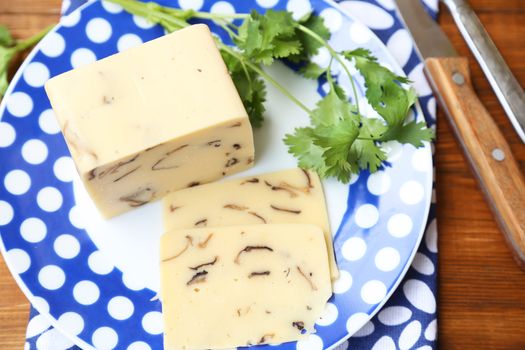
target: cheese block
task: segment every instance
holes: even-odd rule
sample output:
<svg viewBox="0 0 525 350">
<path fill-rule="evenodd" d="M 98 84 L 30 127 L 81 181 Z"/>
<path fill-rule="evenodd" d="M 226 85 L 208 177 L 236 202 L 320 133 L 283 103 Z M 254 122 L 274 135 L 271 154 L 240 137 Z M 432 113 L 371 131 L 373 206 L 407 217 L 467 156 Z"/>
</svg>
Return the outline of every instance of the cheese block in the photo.
<svg viewBox="0 0 525 350">
<path fill-rule="evenodd" d="M 161 293 L 164 324 L 164 350 L 176 350 L 218 349 L 260 344 L 272 344 L 303 339 L 313 332 L 315 320 L 320 316 L 331 294 L 331 285 L 327 255 L 322 231 L 318 226 L 301 224 L 265 224 L 223 227 L 219 228 L 196 228 L 170 231 L 161 237 Z"/>
<path fill-rule="evenodd" d="M 333 249 L 332 239 L 321 181 L 317 173 L 297 168 L 223 182 L 209 184 L 202 186 L 174 192 L 165 197 L 163 201 L 163 217 L 165 230 L 207 226 L 212 227 L 247 224 L 296 223 L 313 224 L 322 228 L 324 233 L 327 247 L 332 279 L 337 279 L 338 271 Z"/>
<path fill-rule="evenodd" d="M 89 193 L 104 216 L 110 217 L 162 197 L 170 191 L 208 182 L 250 167 L 254 159 L 253 135 L 248 116 L 207 26 L 200 23 L 88 65 L 73 70 L 53 78 L 46 83 L 45 88 L 76 166 Z"/>
</svg>

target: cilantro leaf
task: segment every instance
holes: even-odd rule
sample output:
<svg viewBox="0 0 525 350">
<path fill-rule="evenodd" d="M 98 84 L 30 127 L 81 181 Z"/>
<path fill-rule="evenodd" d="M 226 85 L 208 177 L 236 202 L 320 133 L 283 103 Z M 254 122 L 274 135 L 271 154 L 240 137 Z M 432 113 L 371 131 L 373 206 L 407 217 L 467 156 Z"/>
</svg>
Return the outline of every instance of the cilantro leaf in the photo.
<svg viewBox="0 0 525 350">
<path fill-rule="evenodd" d="M 393 127 L 389 129 L 381 136 L 380 141 L 388 141 L 395 140 L 401 143 L 406 143 L 411 144 L 416 147 L 420 147 L 424 145 L 422 141 L 431 141 L 434 137 L 434 133 L 432 129 L 428 128 L 425 122 L 420 122 L 412 121 L 406 124 Z"/>
<path fill-rule="evenodd" d="M 288 151 L 297 158 L 299 167 L 306 169 L 312 169 L 318 172 L 319 175 L 324 177 L 326 174 L 326 167 L 323 154 L 324 154 L 324 149 L 315 142 L 317 138 L 312 127 L 304 127 L 294 129 L 294 134 L 289 134 L 285 135 L 284 142 L 288 147 Z"/>
<path fill-rule="evenodd" d="M 308 62 L 311 57 L 318 53 L 319 48 L 323 47 L 323 44 L 302 31 L 298 30 L 296 34 L 297 38 L 301 43 L 303 49 L 301 53 L 296 55 L 291 56 L 287 59 L 295 63 Z M 303 26 L 309 29 L 326 41 L 330 38 L 330 32 L 324 23 L 324 19 L 322 17 L 311 14 L 304 17 L 299 23 Z"/>
<path fill-rule="evenodd" d="M 323 74 L 326 72 L 326 69 L 312 62 L 310 62 L 300 68 L 299 71 L 304 77 L 311 79 L 317 79 Z"/>
<path fill-rule="evenodd" d="M 339 121 L 348 119 L 356 121 L 357 116 L 355 113 L 355 107 L 348 102 L 345 97 L 342 98 L 335 89 L 331 89 L 327 95 L 317 103 L 316 109 L 313 110 L 310 116 L 313 126 L 324 125 L 331 126 L 337 124 Z"/>
<path fill-rule="evenodd" d="M 6 26 L 2 25 L 0 25 L 0 46 L 6 47 L 10 47 L 14 45 L 15 42 L 11 35 L 11 34 Z"/>
<path fill-rule="evenodd" d="M 375 58 L 371 58 L 371 54 L 368 50 L 362 49 L 351 51 L 345 51 L 342 53 L 346 59 L 354 59 L 356 67 L 364 78 L 366 86 L 366 96 L 369 102 L 372 106 L 385 120 L 389 126 L 395 126 L 402 125 L 409 110 L 416 101 L 416 93 L 411 89 L 405 89 L 399 84 L 410 82 L 407 78 L 399 76 L 377 63 Z"/>
</svg>

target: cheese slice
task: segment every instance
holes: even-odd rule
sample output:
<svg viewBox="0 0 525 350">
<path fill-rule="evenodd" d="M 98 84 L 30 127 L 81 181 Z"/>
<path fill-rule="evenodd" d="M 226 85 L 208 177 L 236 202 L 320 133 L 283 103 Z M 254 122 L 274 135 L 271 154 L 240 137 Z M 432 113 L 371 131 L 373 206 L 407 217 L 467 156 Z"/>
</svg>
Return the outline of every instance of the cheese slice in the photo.
<svg viewBox="0 0 525 350">
<path fill-rule="evenodd" d="M 209 184 L 174 192 L 165 197 L 163 201 L 163 215 L 165 232 L 172 229 L 182 229 L 194 227 L 218 227 L 243 224 L 299 223 L 316 225 L 323 228 L 330 265 L 332 280 L 338 279 L 338 271 L 333 249 L 332 239 L 321 181 L 316 173 L 296 168 L 287 170 L 223 182 Z"/>
<path fill-rule="evenodd" d="M 254 151 L 252 131 L 247 114 L 207 26 L 199 24 L 176 32 L 53 78 L 47 82 L 45 87 L 73 159 L 83 181 L 99 209 L 107 218 L 161 197 L 170 191 L 212 181 L 250 167 L 254 159 Z"/>
<path fill-rule="evenodd" d="M 186 350 L 209 349 L 218 349 L 260 344 L 273 344 L 306 338 L 314 329 L 315 320 L 320 316 L 331 294 L 331 284 L 323 231 L 318 226 L 299 224 L 225 226 L 221 228 L 196 228 L 170 231 L 161 237 L 161 293 L 164 323 L 164 350 L 182 349 Z"/>
</svg>

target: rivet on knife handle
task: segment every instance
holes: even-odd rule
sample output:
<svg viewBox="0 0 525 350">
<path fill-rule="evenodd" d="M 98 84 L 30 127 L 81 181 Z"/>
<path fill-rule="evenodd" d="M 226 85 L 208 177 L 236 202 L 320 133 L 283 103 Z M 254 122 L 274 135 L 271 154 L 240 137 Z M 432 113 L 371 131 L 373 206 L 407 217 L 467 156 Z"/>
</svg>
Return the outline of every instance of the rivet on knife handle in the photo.
<svg viewBox="0 0 525 350">
<path fill-rule="evenodd" d="M 434 90 L 437 91 L 454 131 L 475 174 L 482 190 L 518 263 L 525 269 L 525 180 L 508 144 L 495 123 L 473 90 L 470 80 L 470 76 L 467 59 L 459 56 L 449 58 L 428 58 L 425 62 L 427 75 Z"/>
<path fill-rule="evenodd" d="M 525 142 L 525 93 L 505 62 L 494 43 L 474 12 L 465 0 L 441 0 L 448 6 L 455 21 L 459 29 L 480 65 L 520 138 Z"/>
</svg>

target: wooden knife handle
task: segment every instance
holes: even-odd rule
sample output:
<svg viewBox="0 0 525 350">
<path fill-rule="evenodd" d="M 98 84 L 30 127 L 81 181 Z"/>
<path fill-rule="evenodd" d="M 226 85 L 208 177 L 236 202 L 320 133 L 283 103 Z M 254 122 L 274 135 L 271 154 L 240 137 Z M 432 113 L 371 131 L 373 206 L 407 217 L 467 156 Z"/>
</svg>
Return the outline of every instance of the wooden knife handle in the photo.
<svg viewBox="0 0 525 350">
<path fill-rule="evenodd" d="M 477 96 L 472 87 L 467 59 L 462 57 L 452 58 L 430 58 L 426 60 L 426 73 L 437 96 L 440 96 L 440 104 L 444 108 L 454 132 L 478 181 L 487 201 L 493 212 L 506 239 L 507 243 L 519 265 L 525 270 L 525 180 L 507 142 L 494 121 Z"/>
</svg>

